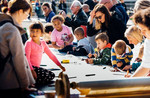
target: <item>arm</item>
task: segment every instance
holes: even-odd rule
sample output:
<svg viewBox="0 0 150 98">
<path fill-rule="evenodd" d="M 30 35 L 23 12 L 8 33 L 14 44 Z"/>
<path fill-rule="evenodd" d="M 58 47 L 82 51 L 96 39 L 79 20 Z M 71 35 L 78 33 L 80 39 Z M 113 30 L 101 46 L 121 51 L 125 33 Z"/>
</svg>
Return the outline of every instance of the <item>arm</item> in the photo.
<svg viewBox="0 0 150 98">
<path fill-rule="evenodd" d="M 125 62 L 128 63 L 130 62 L 133 57 L 133 53 L 131 49 L 132 48 L 129 48 L 129 52 L 127 56 L 127 58 L 125 58 Z"/>
<path fill-rule="evenodd" d="M 65 71 L 65 69 L 61 64 L 56 57 L 50 50 L 45 42 L 44 42 L 43 46 L 44 44 L 44 51 L 54 63 L 58 66 L 64 71 Z"/>
<path fill-rule="evenodd" d="M 64 48 L 64 46 L 60 46 L 56 45 L 56 42 L 52 42 L 52 47 L 59 50 Z"/>
<path fill-rule="evenodd" d="M 32 65 L 30 61 L 31 49 L 31 43 L 27 42 L 26 41 L 25 47 L 25 51 L 26 57 L 27 59 L 31 70 L 33 70 L 33 69 Z"/>
<path fill-rule="evenodd" d="M 68 35 L 70 39 L 68 40 L 70 41 L 65 42 L 65 45 L 68 45 L 73 42 L 74 38 L 72 34 L 71 34 L 69 35 Z"/>
<path fill-rule="evenodd" d="M 114 50 L 114 48 L 112 48 L 111 51 L 111 59 L 112 65 L 114 68 L 118 68 L 117 67 L 116 54 Z"/>
</svg>

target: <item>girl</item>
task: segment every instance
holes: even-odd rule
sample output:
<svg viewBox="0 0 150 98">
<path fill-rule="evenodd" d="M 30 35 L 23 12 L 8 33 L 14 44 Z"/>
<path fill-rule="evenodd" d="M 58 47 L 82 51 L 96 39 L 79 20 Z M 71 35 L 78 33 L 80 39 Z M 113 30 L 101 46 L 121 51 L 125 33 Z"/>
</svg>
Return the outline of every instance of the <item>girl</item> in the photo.
<svg viewBox="0 0 150 98">
<path fill-rule="evenodd" d="M 45 41 L 40 40 L 40 38 L 42 35 L 43 31 L 43 27 L 41 23 L 39 22 L 34 22 L 36 23 L 32 23 L 29 28 L 30 30 L 30 35 L 31 39 L 28 40 L 25 45 L 25 50 L 26 56 L 30 66 L 31 70 L 32 73 L 34 78 L 36 79 L 36 83 L 39 84 L 46 84 L 50 82 L 55 76 L 51 71 L 41 68 L 40 69 L 40 65 L 42 57 L 42 53 L 45 52 L 54 63 L 58 66 L 64 71 L 65 71 L 65 69 L 60 63 L 54 55 L 49 49 Z"/>
<path fill-rule="evenodd" d="M 52 23 L 54 27 L 54 29 L 51 35 L 52 46 L 56 49 L 57 49 L 61 52 L 65 52 L 72 51 L 72 46 L 73 48 L 72 42 L 74 39 L 72 34 L 70 30 L 67 26 L 61 24 L 65 23 L 64 22 L 64 18 L 62 16 L 58 15 L 57 15 L 53 17 L 51 23 L 52 21 Z"/>
</svg>

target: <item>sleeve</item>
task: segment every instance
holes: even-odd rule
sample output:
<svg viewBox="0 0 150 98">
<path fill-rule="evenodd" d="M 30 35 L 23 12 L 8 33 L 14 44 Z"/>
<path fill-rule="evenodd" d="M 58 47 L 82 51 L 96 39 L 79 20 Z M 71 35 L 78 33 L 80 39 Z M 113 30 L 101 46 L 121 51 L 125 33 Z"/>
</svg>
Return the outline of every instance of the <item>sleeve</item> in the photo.
<svg viewBox="0 0 150 98">
<path fill-rule="evenodd" d="M 33 69 L 32 65 L 30 61 L 31 49 L 31 43 L 27 41 L 25 44 L 25 52 L 27 60 L 29 64 L 31 70 L 33 70 Z"/>
<path fill-rule="evenodd" d="M 111 51 L 111 59 L 112 65 L 113 67 L 117 67 L 117 63 L 116 54 L 114 50 L 114 48 L 112 48 Z"/>
<path fill-rule="evenodd" d="M 128 45 L 129 51 L 129 52 L 126 59 L 125 60 L 126 63 L 129 63 L 133 57 L 133 53 L 130 47 Z"/>
<path fill-rule="evenodd" d="M 21 88 L 25 88 L 29 86 L 29 83 L 30 79 L 28 75 L 28 70 L 27 72 L 28 68 L 28 64 L 26 60 L 25 53 L 22 42 L 21 38 L 20 33 L 16 27 L 12 26 L 10 27 L 8 27 L 7 30 L 9 29 L 11 31 L 9 31 L 10 33 L 8 37 L 9 46 L 12 56 L 12 58 L 14 69 L 17 75 L 17 77 L 19 81 L 20 86 Z"/>
<path fill-rule="evenodd" d="M 48 46 L 44 41 L 42 42 L 44 46 L 44 51 L 54 63 L 58 66 L 62 65 L 60 63 L 54 54 L 52 53 L 48 47 Z"/>
<path fill-rule="evenodd" d="M 87 29 L 87 36 L 91 36 L 90 37 L 98 33 L 99 31 L 100 30 L 95 30 L 95 27 L 94 29 L 93 24 L 89 24 L 88 22 Z"/>
<path fill-rule="evenodd" d="M 93 60 L 94 65 L 101 64 L 107 65 L 110 61 L 111 59 L 111 50 L 108 48 L 103 51 L 103 55 L 102 58 L 98 58 L 95 60 Z"/>
<path fill-rule="evenodd" d="M 133 63 L 132 66 L 132 70 L 136 70 L 141 64 L 141 62 L 135 62 L 137 63 Z"/>
<path fill-rule="evenodd" d="M 67 30 L 67 34 L 69 35 L 72 34 L 70 29 L 68 28 L 70 27 L 65 26 Z"/>
</svg>

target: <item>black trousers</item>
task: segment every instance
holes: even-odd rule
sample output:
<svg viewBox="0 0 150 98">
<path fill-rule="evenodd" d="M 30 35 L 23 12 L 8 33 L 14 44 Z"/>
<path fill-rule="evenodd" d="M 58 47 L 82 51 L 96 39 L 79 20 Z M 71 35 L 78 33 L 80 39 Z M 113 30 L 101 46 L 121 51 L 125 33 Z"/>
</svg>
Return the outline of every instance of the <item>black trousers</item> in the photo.
<svg viewBox="0 0 150 98">
<path fill-rule="evenodd" d="M 69 51 L 69 54 L 72 54 L 76 56 L 87 56 L 88 54 L 85 49 L 81 47 L 77 47 L 74 51 Z"/>
</svg>

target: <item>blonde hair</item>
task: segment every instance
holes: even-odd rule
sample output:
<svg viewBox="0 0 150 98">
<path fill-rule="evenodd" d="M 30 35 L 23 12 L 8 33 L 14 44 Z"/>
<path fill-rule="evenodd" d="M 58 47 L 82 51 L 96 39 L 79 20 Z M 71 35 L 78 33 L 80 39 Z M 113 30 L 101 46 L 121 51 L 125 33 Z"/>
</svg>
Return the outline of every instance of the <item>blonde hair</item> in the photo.
<svg viewBox="0 0 150 98">
<path fill-rule="evenodd" d="M 113 46 L 116 53 L 117 54 L 122 55 L 126 50 L 126 43 L 122 40 L 117 40 Z"/>
<path fill-rule="evenodd" d="M 134 37 L 138 42 L 142 42 L 143 38 L 142 33 L 141 35 L 141 31 L 138 27 L 134 26 L 130 26 L 125 32 L 125 37 Z"/>
</svg>

